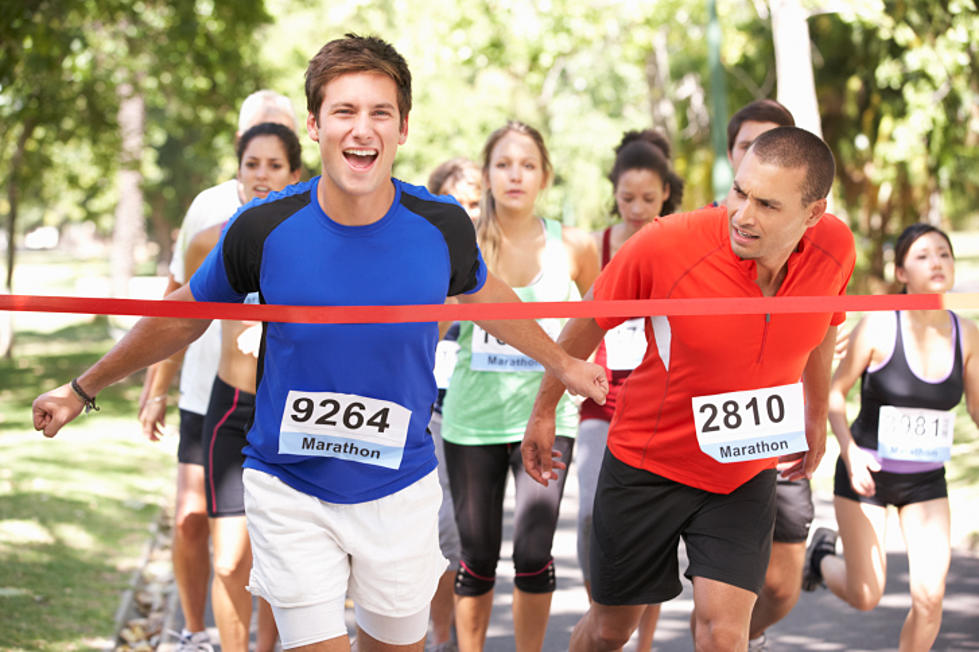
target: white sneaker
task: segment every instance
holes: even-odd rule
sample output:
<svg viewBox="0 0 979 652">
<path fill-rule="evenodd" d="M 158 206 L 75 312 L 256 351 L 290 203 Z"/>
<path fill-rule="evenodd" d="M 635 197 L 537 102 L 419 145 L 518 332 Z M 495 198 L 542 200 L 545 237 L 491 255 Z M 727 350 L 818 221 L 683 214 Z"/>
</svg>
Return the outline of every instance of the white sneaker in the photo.
<svg viewBox="0 0 979 652">
<path fill-rule="evenodd" d="M 185 628 L 180 634 L 178 643 L 176 648 L 176 652 L 214 652 L 208 633 L 205 631 L 191 632 Z"/>
<path fill-rule="evenodd" d="M 763 652 L 769 650 L 767 643 L 767 638 L 764 632 L 761 636 L 749 640 L 748 645 L 748 652 Z"/>
</svg>

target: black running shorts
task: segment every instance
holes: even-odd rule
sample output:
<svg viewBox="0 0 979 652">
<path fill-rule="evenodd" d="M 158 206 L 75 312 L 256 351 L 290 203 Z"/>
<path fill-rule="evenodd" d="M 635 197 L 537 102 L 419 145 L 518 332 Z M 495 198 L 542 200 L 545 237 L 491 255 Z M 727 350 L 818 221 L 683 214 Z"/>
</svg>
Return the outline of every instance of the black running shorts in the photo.
<svg viewBox="0 0 979 652">
<path fill-rule="evenodd" d="M 684 538 L 689 562 L 684 576 L 712 579 L 758 593 L 763 585 L 770 554 L 775 513 L 775 469 L 765 470 L 729 494 L 716 494 L 682 484 L 650 472 L 623 463 L 606 450 L 595 499 L 590 561 L 592 572 L 592 597 L 598 604 L 625 605 L 661 603 L 679 595 L 681 590 L 677 552 L 680 537 Z"/>
</svg>

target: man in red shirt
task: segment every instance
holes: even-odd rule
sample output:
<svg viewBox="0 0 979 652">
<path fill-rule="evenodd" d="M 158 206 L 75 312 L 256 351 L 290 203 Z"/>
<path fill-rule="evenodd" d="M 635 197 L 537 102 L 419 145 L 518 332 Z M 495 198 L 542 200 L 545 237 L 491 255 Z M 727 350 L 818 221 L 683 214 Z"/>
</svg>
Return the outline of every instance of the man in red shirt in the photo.
<svg viewBox="0 0 979 652">
<path fill-rule="evenodd" d="M 690 562 L 685 572 L 694 585 L 693 634 L 697 650 L 745 649 L 752 607 L 763 584 L 771 547 L 775 508 L 776 461 L 781 458 L 783 478 L 810 477 L 825 449 L 828 384 L 836 330 L 843 313 L 714 315 L 708 317 L 652 316 L 646 321 L 647 353 L 624 387 L 610 431 L 595 502 L 591 561 L 593 604 L 574 630 L 571 650 L 614 650 L 626 643 L 645 604 L 665 602 L 680 593 L 676 547 L 683 536 Z M 835 168 L 830 149 L 815 134 L 792 127 L 779 127 L 759 137 L 743 157 L 725 205 L 657 219 L 626 243 L 600 276 L 586 299 L 624 299 L 844 295 L 856 257 L 849 227 L 824 211 Z M 527 473 L 543 484 L 553 477 L 551 456 L 555 406 L 562 390 L 556 380 L 545 374 L 522 447 Z M 569 321 L 558 341 L 573 355 L 589 355 L 605 333 L 625 318 L 588 318 Z"/>
</svg>

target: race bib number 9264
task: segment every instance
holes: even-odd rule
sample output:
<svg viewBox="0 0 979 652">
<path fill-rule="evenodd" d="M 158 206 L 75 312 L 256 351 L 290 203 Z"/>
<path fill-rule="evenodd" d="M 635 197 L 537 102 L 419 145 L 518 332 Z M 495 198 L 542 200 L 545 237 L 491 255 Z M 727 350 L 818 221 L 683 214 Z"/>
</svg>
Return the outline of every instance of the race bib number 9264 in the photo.
<svg viewBox="0 0 979 652">
<path fill-rule="evenodd" d="M 278 453 L 325 457 L 331 457 L 391 468 L 399 468 L 402 458 L 411 415 L 410 410 L 394 402 L 351 394 L 291 390 L 288 394 L 280 428 Z"/>
</svg>

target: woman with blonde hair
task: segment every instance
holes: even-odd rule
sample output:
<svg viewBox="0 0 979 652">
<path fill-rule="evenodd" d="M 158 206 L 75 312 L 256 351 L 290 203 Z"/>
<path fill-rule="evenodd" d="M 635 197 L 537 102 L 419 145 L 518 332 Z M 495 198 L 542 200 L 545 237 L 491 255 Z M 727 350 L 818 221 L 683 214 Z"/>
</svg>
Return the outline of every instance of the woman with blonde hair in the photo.
<svg viewBox="0 0 979 652">
<path fill-rule="evenodd" d="M 462 552 L 455 585 L 457 635 L 461 652 L 479 651 L 483 648 L 492 609 L 495 576 L 502 538 L 503 502 L 508 472 L 515 480 L 513 627 L 517 652 L 538 652 L 543 644 L 556 579 L 551 549 L 566 472 L 545 489 L 523 472 L 520 444 L 543 371 L 537 364 L 468 321 L 461 325 L 458 358 L 444 403 L 442 434 Z M 483 196 L 476 234 L 488 268 L 510 285 L 523 301 L 563 301 L 579 299 L 590 287 L 598 272 L 598 259 L 593 241 L 586 232 L 535 215 L 536 198 L 552 178 L 552 168 L 541 133 L 526 124 L 511 121 L 491 134 L 482 152 Z M 566 462 L 570 462 L 576 427 L 576 406 L 565 396 L 557 420 L 557 444 Z M 541 326 L 555 338 L 563 323 L 556 319 L 541 319 Z"/>
</svg>

